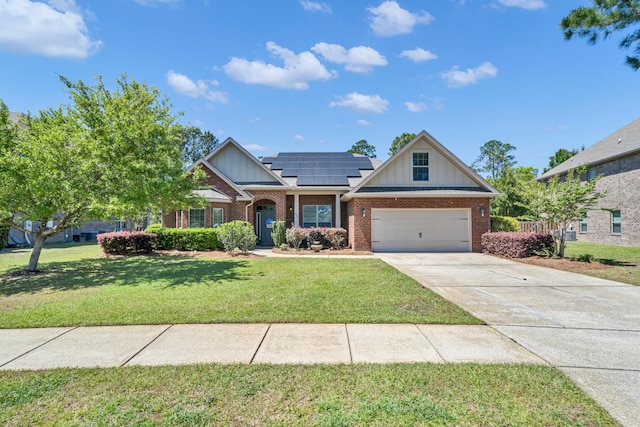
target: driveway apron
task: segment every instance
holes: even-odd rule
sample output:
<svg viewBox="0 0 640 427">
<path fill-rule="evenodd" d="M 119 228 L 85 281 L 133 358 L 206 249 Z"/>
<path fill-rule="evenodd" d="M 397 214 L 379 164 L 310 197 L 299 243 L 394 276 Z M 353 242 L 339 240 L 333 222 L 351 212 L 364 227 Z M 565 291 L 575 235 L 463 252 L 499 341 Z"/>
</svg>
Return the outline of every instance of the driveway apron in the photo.
<svg viewBox="0 0 640 427">
<path fill-rule="evenodd" d="M 515 341 L 562 371 L 625 426 L 640 426 L 640 287 L 512 261 L 476 253 L 427 254 L 411 253 L 376 254 L 383 260 L 484 321 L 493 328 Z"/>
</svg>

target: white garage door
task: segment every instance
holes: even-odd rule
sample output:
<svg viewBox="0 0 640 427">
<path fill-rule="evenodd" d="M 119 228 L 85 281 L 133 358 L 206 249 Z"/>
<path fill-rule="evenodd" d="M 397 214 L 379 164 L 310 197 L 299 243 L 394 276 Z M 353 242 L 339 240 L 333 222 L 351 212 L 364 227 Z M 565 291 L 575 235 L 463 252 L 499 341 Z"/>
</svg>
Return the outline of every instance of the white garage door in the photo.
<svg viewBox="0 0 640 427">
<path fill-rule="evenodd" d="M 471 234 L 470 213 L 469 209 L 372 209 L 372 245 L 373 251 L 442 252 L 469 252 L 471 248 Z"/>
</svg>

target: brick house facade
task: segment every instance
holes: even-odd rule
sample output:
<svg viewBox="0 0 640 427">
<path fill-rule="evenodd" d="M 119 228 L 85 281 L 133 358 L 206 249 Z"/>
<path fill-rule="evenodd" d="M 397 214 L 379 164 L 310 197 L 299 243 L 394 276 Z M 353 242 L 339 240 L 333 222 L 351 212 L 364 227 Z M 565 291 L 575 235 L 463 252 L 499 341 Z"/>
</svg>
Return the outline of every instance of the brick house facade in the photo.
<svg viewBox="0 0 640 427">
<path fill-rule="evenodd" d="M 163 227 L 188 227 L 194 224 L 212 226 L 214 215 L 225 222 L 238 219 L 252 223 L 262 244 L 271 244 L 269 229 L 272 220 L 285 220 L 288 226 L 329 226 L 346 228 L 348 232 L 348 245 L 355 250 L 406 250 L 481 251 L 480 236 L 490 229 L 489 202 L 498 192 L 424 130 L 385 163 L 350 153 L 283 153 L 258 160 L 232 139 L 228 139 L 205 158 L 201 159 L 192 167 L 204 170 L 206 176 L 201 182 L 208 205 L 204 210 L 194 209 L 163 214 Z"/>
<path fill-rule="evenodd" d="M 579 241 L 612 244 L 640 246 L 640 191 L 638 185 L 640 181 L 640 119 L 637 119 L 542 175 L 538 180 L 545 181 L 556 175 L 564 176 L 570 170 L 583 166 L 588 168 L 583 180 L 591 179 L 596 176 L 600 176 L 596 186 L 596 192 L 606 192 L 605 196 L 598 201 L 596 208 L 587 211 L 585 216 L 575 219 L 573 227 Z"/>
</svg>

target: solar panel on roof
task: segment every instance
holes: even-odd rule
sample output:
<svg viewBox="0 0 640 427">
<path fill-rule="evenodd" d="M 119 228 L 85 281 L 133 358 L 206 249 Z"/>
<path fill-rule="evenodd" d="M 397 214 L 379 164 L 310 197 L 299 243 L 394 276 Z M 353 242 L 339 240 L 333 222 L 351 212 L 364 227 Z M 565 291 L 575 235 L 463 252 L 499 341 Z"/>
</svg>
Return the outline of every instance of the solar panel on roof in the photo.
<svg viewBox="0 0 640 427">
<path fill-rule="evenodd" d="M 297 177 L 297 185 L 330 186 L 334 185 L 345 186 L 349 185 L 348 177 L 362 177 L 360 170 L 373 170 L 374 168 L 369 158 L 362 156 L 355 156 L 351 153 L 346 152 L 328 153 L 313 153 L 280 153 L 276 156 L 266 157 L 261 162 L 270 165 L 271 170 L 281 170 L 281 177 Z"/>
</svg>

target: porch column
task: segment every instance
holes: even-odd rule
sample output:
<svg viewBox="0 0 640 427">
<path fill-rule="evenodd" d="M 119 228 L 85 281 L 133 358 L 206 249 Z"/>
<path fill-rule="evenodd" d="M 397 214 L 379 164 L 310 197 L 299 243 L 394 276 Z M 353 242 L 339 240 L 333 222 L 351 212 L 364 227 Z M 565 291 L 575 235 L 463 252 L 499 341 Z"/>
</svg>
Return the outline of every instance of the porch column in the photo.
<svg viewBox="0 0 640 427">
<path fill-rule="evenodd" d="M 340 229 L 341 225 L 341 204 L 340 199 L 341 195 L 336 193 L 335 198 L 335 227 Z"/>
<path fill-rule="evenodd" d="M 294 196 L 294 224 L 295 226 L 299 226 L 300 224 L 299 211 L 299 194 L 295 193 Z"/>
</svg>

